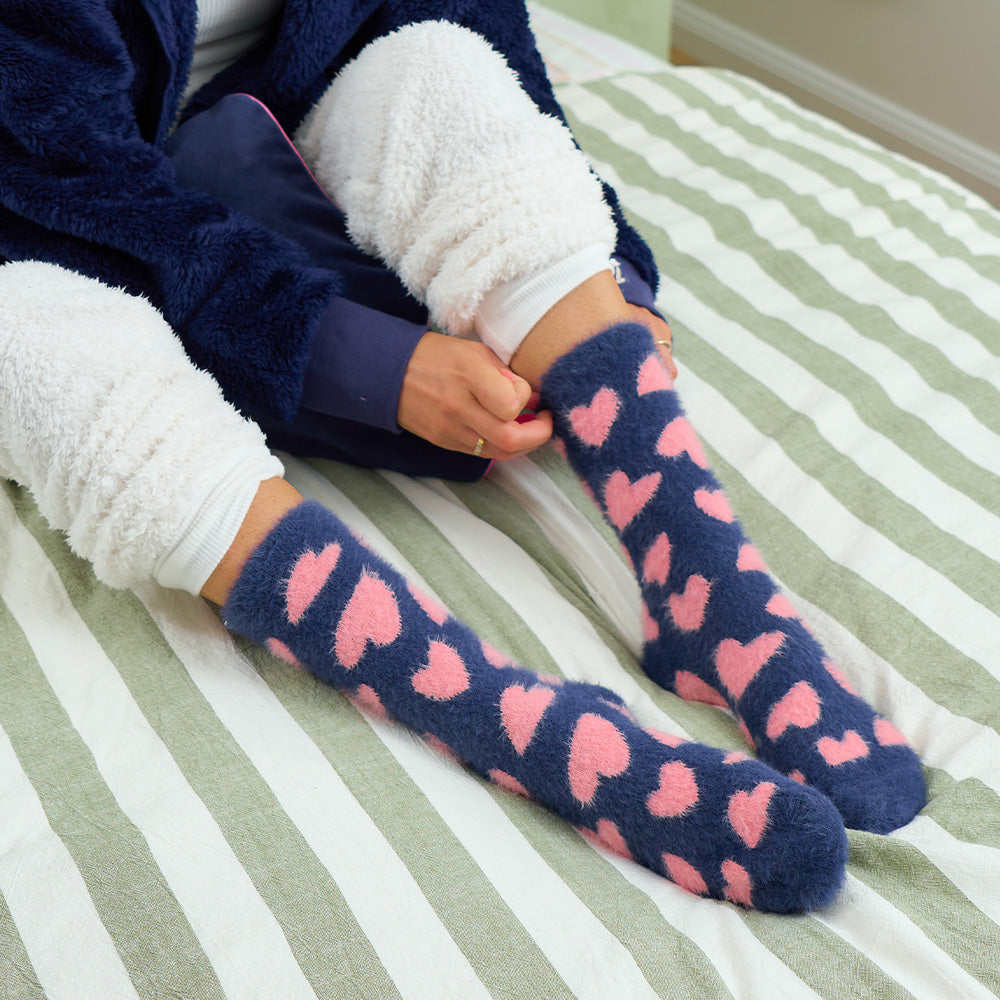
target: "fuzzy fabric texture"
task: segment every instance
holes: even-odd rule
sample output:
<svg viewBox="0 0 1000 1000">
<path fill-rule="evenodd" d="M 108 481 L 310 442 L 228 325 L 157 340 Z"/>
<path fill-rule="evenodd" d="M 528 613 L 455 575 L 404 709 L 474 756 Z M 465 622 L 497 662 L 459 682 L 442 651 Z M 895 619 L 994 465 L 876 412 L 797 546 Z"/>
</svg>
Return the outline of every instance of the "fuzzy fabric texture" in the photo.
<svg viewBox="0 0 1000 1000">
<path fill-rule="evenodd" d="M 296 144 L 326 190 L 346 214 L 351 238 L 397 273 L 412 295 L 428 304 L 433 320 L 451 333 L 469 333 L 484 295 L 503 283 L 534 277 L 591 247 L 600 246 L 605 269 L 617 235 L 599 183 L 564 125 L 554 118 L 540 114 L 501 55 L 471 31 L 446 22 L 425 22 L 404 27 L 371 43 L 338 77 L 296 135 Z M 595 273 L 593 266 L 571 282 L 570 289 Z M 569 289 L 560 288 L 539 316 Z"/>
<path fill-rule="evenodd" d="M 640 727 L 615 693 L 600 687 L 537 675 L 510 662 L 403 577 L 321 505 L 309 501 L 287 514 L 248 560 L 222 612 L 229 628 L 262 644 L 289 663 L 304 666 L 322 680 L 348 692 L 360 706 L 381 717 L 391 716 L 506 790 L 536 798 L 611 851 L 636 860 L 692 892 L 784 914 L 829 904 L 842 883 L 847 841 L 839 816 L 822 794 L 783 777 L 743 754 L 730 754 Z"/>
<path fill-rule="evenodd" d="M 195 38 L 197 0 L 144 0 L 141 4 L 107 0 L 9 0 L 0 9 L 0 260 L 46 260 L 148 297 L 175 330 L 195 363 L 211 371 L 233 403 L 287 422 L 296 414 L 313 338 L 326 305 L 342 286 L 337 272 L 318 267 L 293 243 L 206 196 L 180 188 L 162 146 L 179 113 Z M 485 36 L 515 65 L 523 85 L 544 112 L 559 113 L 535 47 L 522 0 L 481 4 L 458 0 L 416 0 L 406 3 L 369 0 L 285 0 L 281 19 L 269 41 L 212 80 L 183 110 L 193 115 L 230 93 L 246 92 L 262 100 L 290 133 L 329 84 L 336 71 L 373 39 L 413 20 L 452 19 Z M 647 285 L 655 289 L 656 273 L 648 248 L 621 219 L 612 191 L 604 194 L 620 224 L 619 254 L 634 263 Z"/>
<path fill-rule="evenodd" d="M 819 788 L 834 802 L 849 827 L 885 834 L 909 822 L 927 801 L 919 760 L 898 730 L 857 696 L 768 573 L 760 555 L 745 536 L 684 413 L 646 327 L 623 323 L 581 344 L 554 364 L 542 382 L 542 399 L 552 410 L 556 432 L 574 469 L 587 485 L 633 561 L 643 597 L 644 669 L 656 682 L 686 698 L 732 709 L 760 757 L 781 772 Z"/>
<path fill-rule="evenodd" d="M 338 275 L 316 268 L 297 246 L 200 194 L 180 189 L 161 145 L 174 116 L 194 37 L 195 3 L 103 4 L 39 0 L 1 5 L 0 12 L 0 200 L 0 255 L 11 260 L 37 259 L 54 262 L 149 298 L 179 335 L 193 360 L 214 373 L 231 399 L 288 419 L 295 413 L 313 332 L 328 301 L 340 289 Z"/>
<path fill-rule="evenodd" d="M 98 578 L 112 586 L 132 586 L 155 577 L 165 584 L 197 592 L 233 541 L 261 480 L 283 474 L 282 464 L 269 453 L 260 431 L 224 401 L 218 386 L 209 374 L 195 369 L 162 317 L 144 300 L 46 263 L 9 263 L 0 268 L 0 472 L 29 487 L 48 523 L 65 532 L 74 551 L 92 562 Z"/>
</svg>

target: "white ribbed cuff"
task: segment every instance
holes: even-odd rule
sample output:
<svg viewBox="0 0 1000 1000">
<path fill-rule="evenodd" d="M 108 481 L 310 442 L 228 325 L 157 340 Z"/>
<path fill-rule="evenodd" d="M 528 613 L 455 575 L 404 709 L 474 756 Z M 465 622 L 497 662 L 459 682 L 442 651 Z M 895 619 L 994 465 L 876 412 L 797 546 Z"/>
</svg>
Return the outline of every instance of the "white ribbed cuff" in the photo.
<svg viewBox="0 0 1000 1000">
<path fill-rule="evenodd" d="M 610 245 L 597 242 L 558 262 L 528 276 L 510 280 L 492 289 L 483 296 L 475 320 L 475 331 L 480 340 L 494 352 L 504 363 L 508 363 L 531 329 L 556 303 L 589 278 L 605 270 L 612 270 Z"/>
<path fill-rule="evenodd" d="M 268 452 L 255 452 L 251 462 L 245 454 L 218 482 L 190 519 L 178 543 L 155 567 L 154 574 L 158 583 L 164 587 L 184 590 L 197 595 L 234 541 L 259 487 L 264 480 L 283 475 L 284 467 L 277 457 Z"/>
</svg>

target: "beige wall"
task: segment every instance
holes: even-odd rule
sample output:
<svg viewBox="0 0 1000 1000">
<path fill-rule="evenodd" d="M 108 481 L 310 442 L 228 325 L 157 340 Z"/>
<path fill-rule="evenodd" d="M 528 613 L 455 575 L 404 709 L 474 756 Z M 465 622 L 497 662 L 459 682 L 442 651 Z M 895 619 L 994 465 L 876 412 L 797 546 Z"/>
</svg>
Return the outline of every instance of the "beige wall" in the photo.
<svg viewBox="0 0 1000 1000">
<path fill-rule="evenodd" d="M 702 0 L 676 0 L 673 43 L 696 58 L 741 69 L 759 69 L 765 82 L 785 84 L 794 97 L 825 111 L 842 109 L 850 124 L 935 166 L 946 166 L 953 175 L 1000 201 L 1000 12 L 999 0 Z"/>
<path fill-rule="evenodd" d="M 540 0 L 545 6 L 578 20 L 614 34 L 665 59 L 669 58 L 671 11 L 672 0 Z"/>
</svg>

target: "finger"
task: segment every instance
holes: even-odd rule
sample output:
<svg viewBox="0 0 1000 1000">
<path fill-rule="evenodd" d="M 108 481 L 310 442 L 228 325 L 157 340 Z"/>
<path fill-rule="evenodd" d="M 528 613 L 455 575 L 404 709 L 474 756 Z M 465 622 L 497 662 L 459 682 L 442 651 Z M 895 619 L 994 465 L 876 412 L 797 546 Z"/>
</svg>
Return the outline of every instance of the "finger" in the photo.
<svg viewBox="0 0 1000 1000">
<path fill-rule="evenodd" d="M 553 431 L 552 417 L 549 411 L 544 411 L 532 420 L 521 425 L 525 430 L 518 440 L 518 445 L 516 450 L 505 452 L 500 452 L 495 456 L 497 461 L 503 461 L 529 454 L 545 443 L 551 438 Z"/>
<path fill-rule="evenodd" d="M 673 381 L 678 377 L 678 369 L 672 354 L 672 342 L 663 343 L 665 342 L 657 341 L 657 349 L 661 359 L 668 371 Z"/>
<path fill-rule="evenodd" d="M 494 457 L 490 454 L 487 454 L 487 449 L 488 443 L 484 437 L 480 436 L 470 450 L 470 454 L 475 457 L 490 458 Z"/>
<path fill-rule="evenodd" d="M 506 367 L 493 367 L 487 363 L 472 384 L 472 392 L 479 403 L 493 416 L 500 421 L 514 420 L 529 403 L 532 391 L 529 383 Z"/>
<path fill-rule="evenodd" d="M 503 422 L 497 421 L 484 411 L 482 422 L 475 428 L 470 428 L 468 447 L 469 454 L 475 454 L 480 439 L 484 442 L 479 451 L 479 456 L 503 461 L 529 453 L 548 441 L 552 434 L 553 428 L 551 414 L 545 410 L 533 419 L 524 422 L 512 421 Z M 479 431 L 479 438 L 472 437 Z"/>
</svg>

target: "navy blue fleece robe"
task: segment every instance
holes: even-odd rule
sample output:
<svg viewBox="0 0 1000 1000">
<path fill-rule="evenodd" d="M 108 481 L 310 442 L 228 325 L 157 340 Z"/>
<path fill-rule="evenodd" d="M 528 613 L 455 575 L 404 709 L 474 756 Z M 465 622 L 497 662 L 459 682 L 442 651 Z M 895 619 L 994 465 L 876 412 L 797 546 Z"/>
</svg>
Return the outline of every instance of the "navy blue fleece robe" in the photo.
<svg viewBox="0 0 1000 1000">
<path fill-rule="evenodd" d="M 164 146 L 172 127 L 233 93 L 248 93 L 265 104 L 281 127 L 291 133 L 340 67 L 372 39 L 408 22 L 447 19 L 478 32 L 503 53 L 540 109 L 562 117 L 535 47 L 521 0 L 378 2 L 374 0 L 289 0 L 270 40 L 213 79 L 180 111 L 196 30 L 196 0 L 5 0 L 0 7 L 0 260 L 48 260 L 148 297 L 177 332 L 194 362 L 213 373 L 231 402 L 278 428 L 302 416 L 303 393 L 321 358 L 342 357 L 335 344 L 362 320 L 343 303 L 352 283 L 335 260 L 306 250 L 286 227 L 284 235 L 210 195 L 182 185 Z M 358 359 L 366 391 L 352 391 L 352 371 L 337 371 L 335 397 L 323 434 L 358 439 L 334 454 L 367 464 L 368 440 L 389 431 L 402 370 L 413 345 L 404 335 L 392 347 L 395 374 L 382 387 L 385 396 L 371 405 L 371 366 Z M 655 289 L 656 273 L 649 250 L 621 217 L 612 191 L 605 189 L 620 231 L 616 254 L 648 289 Z M 446 474 L 419 447 L 405 471 Z M 386 356 L 378 337 L 357 338 L 360 351 Z M 380 444 L 370 462 L 393 465 Z"/>
</svg>

